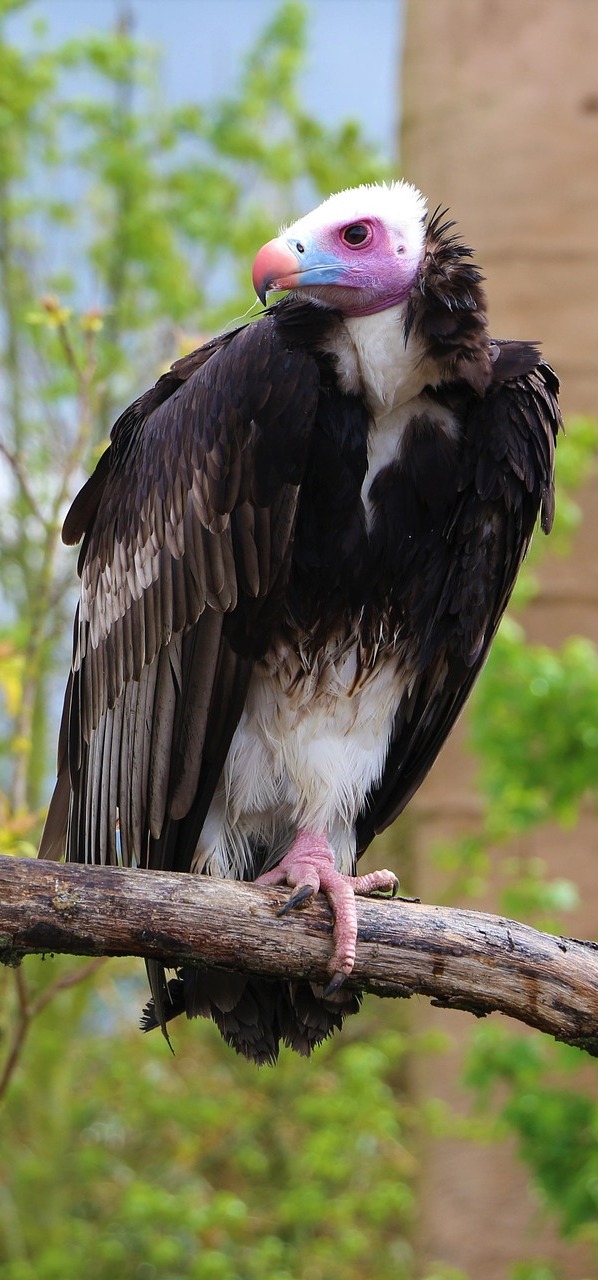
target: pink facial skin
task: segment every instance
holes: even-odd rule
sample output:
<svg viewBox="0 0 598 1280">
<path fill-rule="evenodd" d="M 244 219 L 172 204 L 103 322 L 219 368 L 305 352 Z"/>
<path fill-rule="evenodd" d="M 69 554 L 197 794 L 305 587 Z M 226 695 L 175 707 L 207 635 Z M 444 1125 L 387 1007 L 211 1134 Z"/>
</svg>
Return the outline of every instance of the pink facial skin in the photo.
<svg viewBox="0 0 598 1280">
<path fill-rule="evenodd" d="M 421 257 L 421 241 L 397 230 L 374 217 L 309 229 L 307 217 L 302 235 L 302 222 L 297 223 L 285 234 L 269 242 L 259 252 L 253 265 L 253 283 L 259 297 L 265 302 L 267 293 L 274 290 L 300 289 L 305 296 L 325 306 L 340 310 L 346 315 L 367 315 L 403 302 L 417 279 Z"/>
</svg>

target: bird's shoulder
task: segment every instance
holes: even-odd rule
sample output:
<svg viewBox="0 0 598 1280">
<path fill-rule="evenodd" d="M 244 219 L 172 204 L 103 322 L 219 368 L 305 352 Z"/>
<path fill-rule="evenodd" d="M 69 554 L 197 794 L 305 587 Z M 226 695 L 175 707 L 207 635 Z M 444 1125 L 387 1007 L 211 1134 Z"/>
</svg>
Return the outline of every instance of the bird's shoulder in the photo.
<svg viewBox="0 0 598 1280">
<path fill-rule="evenodd" d="M 275 313 L 214 338 L 178 360 L 150 388 L 132 402 L 117 419 L 110 434 L 110 442 L 95 469 L 73 501 L 63 524 L 63 541 L 71 546 L 81 541 L 89 531 L 109 495 L 119 505 L 119 491 L 126 495 L 134 485 L 138 504 L 154 485 L 163 501 L 179 467 L 220 473 L 230 465 L 228 451 L 253 429 L 257 420 L 262 433 L 282 416 L 292 399 L 296 407 L 296 422 L 312 411 L 319 384 L 319 368 L 305 335 L 282 323 Z M 285 458 L 288 464 L 292 455 L 292 439 Z M 80 567 L 89 548 L 85 544 Z"/>
</svg>

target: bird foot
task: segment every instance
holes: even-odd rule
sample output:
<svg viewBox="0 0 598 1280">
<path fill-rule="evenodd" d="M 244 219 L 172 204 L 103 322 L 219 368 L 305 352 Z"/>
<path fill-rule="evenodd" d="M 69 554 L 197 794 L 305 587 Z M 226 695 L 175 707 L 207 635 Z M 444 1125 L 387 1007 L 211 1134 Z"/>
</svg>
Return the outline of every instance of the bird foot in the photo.
<svg viewBox="0 0 598 1280">
<path fill-rule="evenodd" d="M 360 876 L 343 875 L 335 869 L 333 852 L 325 835 L 300 828 L 291 847 L 274 869 L 258 877 L 257 883 L 263 885 L 277 885 L 288 884 L 295 891 L 279 911 L 279 915 L 306 904 L 320 890 L 327 897 L 333 916 L 333 953 L 327 965 L 331 981 L 324 994 L 333 995 L 354 967 L 357 936 L 357 918 L 355 897 L 378 893 L 396 895 L 399 885 L 397 877 L 389 870 L 380 870 Z"/>
</svg>

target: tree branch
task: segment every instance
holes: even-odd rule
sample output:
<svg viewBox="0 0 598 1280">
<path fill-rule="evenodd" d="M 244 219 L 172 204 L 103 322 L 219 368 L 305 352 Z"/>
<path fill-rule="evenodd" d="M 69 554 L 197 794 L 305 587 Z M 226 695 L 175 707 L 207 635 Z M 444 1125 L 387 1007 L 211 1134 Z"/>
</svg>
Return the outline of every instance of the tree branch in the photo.
<svg viewBox="0 0 598 1280">
<path fill-rule="evenodd" d="M 306 908 L 278 918 L 277 911 L 287 897 L 284 890 L 198 876 L 62 864 L 0 856 L 0 960 L 15 964 L 24 954 L 57 952 L 97 956 L 136 955 L 176 964 L 189 963 L 280 978 L 327 982 L 326 963 L 331 951 L 331 912 L 321 895 Z M 427 995 L 438 1005 L 469 1010 L 478 1017 L 497 1010 L 598 1056 L 598 944 L 548 935 L 524 925 L 492 915 L 407 902 L 358 899 L 359 938 L 352 986 L 384 996 Z"/>
</svg>

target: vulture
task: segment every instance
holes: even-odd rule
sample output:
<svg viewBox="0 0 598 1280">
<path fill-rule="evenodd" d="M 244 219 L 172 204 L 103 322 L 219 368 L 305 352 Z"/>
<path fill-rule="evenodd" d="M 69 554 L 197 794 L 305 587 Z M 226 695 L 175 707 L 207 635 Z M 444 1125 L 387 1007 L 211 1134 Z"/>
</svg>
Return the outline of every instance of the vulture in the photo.
<svg viewBox="0 0 598 1280">
<path fill-rule="evenodd" d="M 253 285 L 265 310 L 250 323 L 222 334 L 181 359 L 123 413 L 112 430 L 110 445 L 65 517 L 63 539 L 82 546 L 73 656 L 59 739 L 57 778 L 39 856 L 96 864 L 193 873 L 289 886 L 291 908 L 322 889 L 331 904 L 333 923 L 328 986 L 173 966 L 147 962 L 151 996 L 141 1026 L 163 1028 L 175 1014 L 211 1016 L 228 1044 L 255 1062 L 275 1062 L 281 1042 L 305 1055 L 359 1006 L 359 995 L 342 983 L 355 962 L 355 893 L 394 892 L 398 881 L 389 870 L 356 876 L 357 858 L 402 811 L 423 781 L 465 703 L 487 655 L 539 518 L 546 533 L 554 520 L 553 461 L 559 419 L 557 378 L 532 342 L 493 340 L 488 333 L 483 278 L 445 210 L 430 215 L 418 189 L 402 181 L 340 191 L 260 249 L 253 265 Z"/>
</svg>

